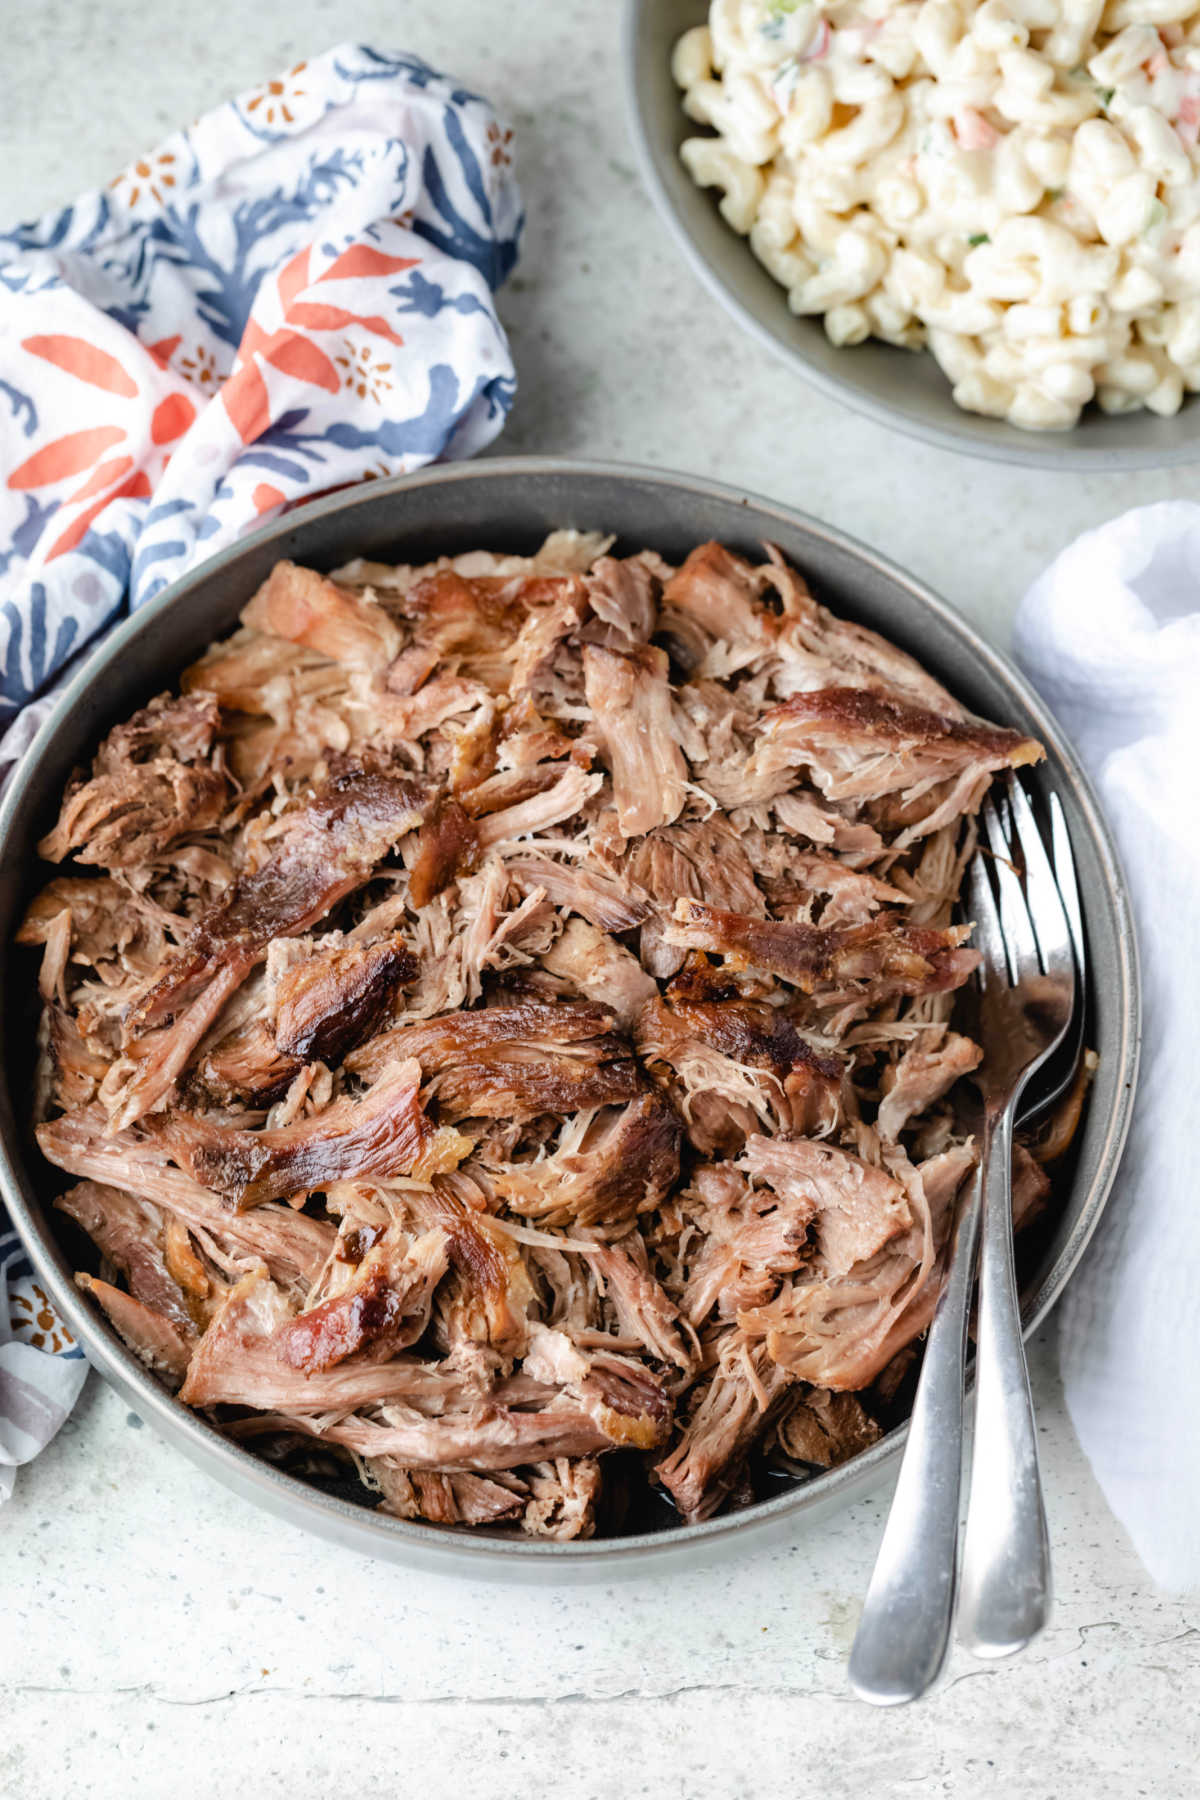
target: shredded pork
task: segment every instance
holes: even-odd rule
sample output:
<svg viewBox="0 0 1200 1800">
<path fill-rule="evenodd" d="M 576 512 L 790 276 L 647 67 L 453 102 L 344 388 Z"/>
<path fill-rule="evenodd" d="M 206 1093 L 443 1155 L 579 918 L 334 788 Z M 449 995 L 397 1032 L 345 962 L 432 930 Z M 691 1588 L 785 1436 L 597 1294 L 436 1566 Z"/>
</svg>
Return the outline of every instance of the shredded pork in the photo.
<svg viewBox="0 0 1200 1800">
<path fill-rule="evenodd" d="M 42 953 L 35 1106 L 43 1154 L 74 1180 L 57 1204 L 97 1252 L 78 1278 L 135 1353 L 190 1405 L 266 1455 L 333 1458 L 384 1511 L 443 1525 L 569 1537 L 637 1528 L 668 1505 L 689 1521 L 756 1494 L 771 1468 L 796 1478 L 854 1455 L 879 1435 L 939 1289 L 956 1196 L 975 1161 L 958 1096 L 980 1053 L 949 1021 L 977 959 L 953 914 L 978 808 L 994 773 L 1040 757 L 1031 739 L 974 718 L 902 651 L 824 609 L 775 550 L 758 563 L 708 543 L 673 569 L 651 552 L 616 559 L 601 538 L 558 532 L 534 559 L 473 554 L 415 569 L 354 562 L 331 577 L 282 562 L 243 611 L 241 627 L 107 738 L 69 786 L 41 854 L 61 868 L 32 903 L 18 939 Z M 1018 1194 L 1022 1217 L 1045 1203 L 1046 1173 L 1022 1150 Z"/>
</svg>

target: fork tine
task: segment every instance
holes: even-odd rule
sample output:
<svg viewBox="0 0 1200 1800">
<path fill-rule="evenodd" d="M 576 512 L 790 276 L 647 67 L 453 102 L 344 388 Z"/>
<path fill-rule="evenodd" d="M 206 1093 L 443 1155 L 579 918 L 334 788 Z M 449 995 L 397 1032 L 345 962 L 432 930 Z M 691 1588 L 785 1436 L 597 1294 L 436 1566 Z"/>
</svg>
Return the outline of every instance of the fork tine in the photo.
<svg viewBox="0 0 1200 1800">
<path fill-rule="evenodd" d="M 1037 943 L 1019 878 L 1013 867 L 1013 851 L 1004 832 L 995 804 L 990 795 L 985 799 L 982 811 L 986 831 L 994 859 L 993 867 L 997 882 L 1001 927 L 1007 951 L 1012 981 L 1017 983 L 1032 979 L 1040 973 Z"/>
<path fill-rule="evenodd" d="M 1076 960 L 1078 978 L 1082 979 L 1085 963 L 1083 917 L 1073 854 L 1061 800 L 1057 793 L 1052 793 L 1049 801 L 1054 872 L 1069 927 Z"/>
<path fill-rule="evenodd" d="M 1025 900 L 1045 973 L 1060 976 L 1073 984 L 1075 970 L 1069 922 L 1043 839 L 1026 792 L 1015 776 L 1010 776 L 1007 784 L 1015 837 L 1025 869 Z"/>
<path fill-rule="evenodd" d="M 1004 985 L 1010 981 L 1000 919 L 987 870 L 987 859 L 978 849 L 972 858 L 968 872 L 968 901 L 970 918 L 974 924 L 973 946 L 981 952 L 983 959 L 980 975 L 985 986 L 998 980 Z"/>
<path fill-rule="evenodd" d="M 985 797 L 981 811 L 981 818 L 990 851 L 995 860 L 1011 863 L 1013 851 L 1004 832 L 993 794 L 989 791 Z"/>
</svg>

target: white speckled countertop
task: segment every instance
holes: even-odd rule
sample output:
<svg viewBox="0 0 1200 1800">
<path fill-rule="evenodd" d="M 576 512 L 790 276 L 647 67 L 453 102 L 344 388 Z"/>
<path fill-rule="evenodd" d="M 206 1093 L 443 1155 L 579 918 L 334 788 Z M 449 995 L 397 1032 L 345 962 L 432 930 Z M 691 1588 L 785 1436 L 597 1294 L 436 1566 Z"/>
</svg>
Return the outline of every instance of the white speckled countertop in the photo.
<svg viewBox="0 0 1200 1800">
<path fill-rule="evenodd" d="M 1059 1595 L 1052 1629 L 1017 1663 L 989 1667 L 957 1653 L 940 1690 L 917 1708 L 877 1713 L 848 1698 L 843 1668 L 882 1519 L 883 1495 L 799 1536 L 793 1546 L 634 1586 L 502 1589 L 412 1573 L 336 1551 L 233 1498 L 165 1447 L 93 1376 L 74 1418 L 1 1511 L 0 1799 L 173 1800 L 202 1792 L 316 1800 L 341 1789 L 367 1800 L 413 1791 L 425 1800 L 477 1800 L 544 1789 L 558 1800 L 757 1800 L 766 1796 L 962 1796 L 964 1800 L 1184 1800 L 1199 1790 L 1200 1605 L 1158 1595 L 1100 1497 L 1061 1406 L 1053 1321 L 1032 1352 Z M 1002 644 L 1021 588 L 1072 535 L 1129 505 L 1195 490 L 1193 475 L 1051 476 L 953 457 L 886 433 L 808 391 L 727 321 L 666 240 L 639 185 L 623 123 L 616 0 L 208 0 L 44 0 L 5 10 L 0 85 L 0 220 L 28 216 L 110 175 L 135 152 L 228 93 L 348 36 L 415 50 L 489 93 L 515 125 L 529 219 L 522 263 L 502 299 L 522 384 L 500 451 L 561 451 L 696 470 L 794 503 L 868 540 L 941 590 Z"/>
</svg>

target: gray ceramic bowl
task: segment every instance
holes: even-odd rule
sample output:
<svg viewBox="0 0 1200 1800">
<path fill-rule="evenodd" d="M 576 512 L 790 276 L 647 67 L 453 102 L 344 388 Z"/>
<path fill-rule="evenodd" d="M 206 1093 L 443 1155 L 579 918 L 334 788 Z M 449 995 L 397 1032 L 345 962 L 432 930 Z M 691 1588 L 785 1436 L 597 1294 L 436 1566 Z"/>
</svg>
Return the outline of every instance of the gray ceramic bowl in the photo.
<svg viewBox="0 0 1200 1800">
<path fill-rule="evenodd" d="M 734 319 L 821 391 L 883 424 L 939 446 L 996 460 L 1063 470 L 1107 471 L 1179 465 L 1200 457 L 1200 396 L 1189 398 L 1175 418 L 1164 419 L 1145 412 L 1109 417 L 1090 407 L 1071 432 L 1034 433 L 960 410 L 952 400 L 950 385 L 929 354 L 913 354 L 872 340 L 851 350 L 834 348 L 819 319 L 797 317 L 789 311 L 785 294 L 738 235 L 721 219 L 713 193 L 697 189 L 678 158 L 681 142 L 706 130 L 686 116 L 669 68 L 672 49 L 680 34 L 708 18 L 708 0 L 626 0 L 624 58 L 631 124 L 645 180 L 663 216 L 694 269 Z"/>
<path fill-rule="evenodd" d="M 216 1478 L 274 1511 L 360 1551 L 488 1577 L 564 1579 L 638 1572 L 667 1558 L 705 1560 L 725 1548 L 793 1531 L 804 1521 L 856 1499 L 891 1470 L 903 1435 L 899 1430 L 843 1467 L 743 1512 L 657 1534 L 567 1545 L 500 1539 L 398 1521 L 326 1495 L 235 1447 L 160 1388 L 75 1287 L 50 1202 L 63 1180 L 41 1160 L 28 1130 L 35 959 L 9 946 L 27 898 L 50 872 L 36 860 L 36 841 L 56 815 L 62 786 L 107 728 L 169 685 L 213 638 L 230 630 L 241 607 L 281 556 L 327 570 L 355 555 L 412 561 L 477 547 L 529 552 L 556 526 L 616 532 L 621 553 L 651 545 L 673 560 L 710 535 L 752 553 L 764 537 L 778 544 L 832 606 L 896 639 L 980 713 L 1036 734 L 1050 752 L 1036 779 L 1062 795 L 1079 864 L 1093 971 L 1094 1039 L 1102 1058 L 1071 1182 L 1024 1290 L 1024 1318 L 1030 1331 L 1055 1303 L 1091 1234 L 1110 1188 L 1126 1129 L 1137 1061 L 1138 1015 L 1136 959 L 1127 903 L 1114 852 L 1090 790 L 1056 725 L 1022 677 L 945 604 L 872 552 L 798 513 L 687 476 L 522 458 L 463 464 L 356 487 L 269 526 L 162 593 L 85 662 L 18 770 L 0 810 L 0 981 L 4 981 L 6 1038 L 0 1072 L 0 1188 L 55 1303 L 92 1361 L 137 1412 Z"/>
</svg>

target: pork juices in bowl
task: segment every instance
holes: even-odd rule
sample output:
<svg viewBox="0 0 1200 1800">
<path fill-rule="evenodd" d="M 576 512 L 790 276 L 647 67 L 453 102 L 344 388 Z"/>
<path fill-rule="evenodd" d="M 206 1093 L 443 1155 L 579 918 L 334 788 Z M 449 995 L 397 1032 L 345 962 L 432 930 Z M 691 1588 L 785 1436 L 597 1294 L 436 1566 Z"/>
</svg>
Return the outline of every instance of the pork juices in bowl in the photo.
<svg viewBox="0 0 1200 1800">
<path fill-rule="evenodd" d="M 1066 805 L 1087 902 L 1091 958 L 1095 981 L 1092 1039 L 1101 1057 L 1091 1101 L 1077 1134 L 1073 1166 L 1060 1176 L 1039 1234 L 1026 1242 L 1025 1310 L 1031 1328 L 1053 1302 L 1080 1254 L 1108 1191 L 1124 1131 L 1136 1053 L 1137 1009 L 1133 947 L 1118 872 L 1090 795 L 1055 727 L 1019 677 L 945 606 L 870 553 L 794 513 L 688 478 L 533 460 L 446 469 L 332 498 L 259 534 L 152 604 L 84 667 L 6 797 L 2 824 L 4 850 L 3 925 L 10 1006 L 4 1074 L 3 1167 L 6 1194 L 56 1302 L 96 1363 L 143 1415 L 227 1484 L 348 1545 L 382 1554 L 501 1576 L 536 1567 L 573 1575 L 635 1568 L 648 1558 L 699 1558 L 728 1545 L 790 1530 L 798 1520 L 844 1503 L 883 1476 L 898 1448 L 903 1392 L 893 1395 L 893 1412 L 868 1396 L 880 1437 L 839 1466 L 805 1480 L 762 1472 L 756 1498 L 738 1491 L 736 1468 L 717 1497 L 727 1508 L 687 1524 L 667 1501 L 670 1484 L 645 1482 L 644 1463 L 667 1461 L 682 1440 L 688 1418 L 702 1406 L 707 1370 L 698 1367 L 678 1422 L 653 1419 L 654 1399 L 629 1404 L 630 1358 L 660 1391 L 684 1393 L 687 1385 L 651 1352 L 635 1355 L 626 1335 L 614 1353 L 624 1372 L 596 1364 L 588 1370 L 552 1364 L 570 1353 L 543 1299 L 528 1306 L 538 1337 L 496 1379 L 511 1384 L 489 1402 L 492 1422 L 507 1410 L 508 1423 L 533 1407 L 574 1407 L 565 1437 L 552 1446 L 538 1436 L 539 1455 L 594 1456 L 595 1419 L 607 1406 L 607 1442 L 626 1445 L 598 1456 L 601 1469 L 636 1468 L 637 1481 L 614 1480 L 615 1503 L 603 1499 L 592 1538 L 549 1539 L 518 1534 L 511 1519 L 484 1528 L 428 1524 L 376 1510 L 381 1496 L 359 1485 L 345 1450 L 369 1456 L 379 1438 L 342 1432 L 345 1481 L 337 1482 L 328 1463 L 338 1438 L 330 1438 L 328 1452 L 314 1436 L 311 1456 L 291 1444 L 291 1467 L 306 1471 L 302 1477 L 251 1452 L 264 1443 L 252 1407 L 216 1403 L 220 1430 L 200 1411 L 188 1410 L 128 1349 L 100 1312 L 73 1284 L 76 1270 L 99 1272 L 98 1258 L 63 1213 L 51 1205 L 72 1182 L 40 1160 L 20 1120 L 30 1117 L 30 1046 L 36 1030 L 35 962 L 27 952 L 6 948 L 35 890 L 62 870 L 36 867 L 35 847 L 56 821 L 60 795 L 73 768 L 88 766 L 104 733 L 155 696 L 177 687 L 181 672 L 234 627 L 240 613 L 281 559 L 315 570 L 339 569 L 359 558 L 373 564 L 416 564 L 481 550 L 529 557 L 556 530 L 613 533 L 612 558 L 636 558 L 645 551 L 675 567 L 698 545 L 715 539 L 753 570 L 766 567 L 762 543 L 777 545 L 781 558 L 773 580 L 786 583 L 785 565 L 802 571 L 818 600 L 847 622 L 852 643 L 854 625 L 870 626 L 919 659 L 930 683 L 940 682 L 971 711 L 999 721 L 1013 744 L 1036 738 L 1048 752 L 1033 779 L 1054 786 Z M 582 1034 L 574 1040 L 588 1053 L 581 1065 L 590 1081 L 599 1069 L 610 1109 L 604 1117 L 623 1119 L 629 1106 L 681 1108 L 680 1069 L 670 1062 L 670 1046 L 628 1036 L 612 1015 L 620 1006 L 619 983 L 607 989 L 611 1006 L 587 998 L 566 970 L 561 945 L 567 934 L 561 919 L 553 927 L 553 943 L 528 940 L 532 964 L 514 965 L 484 995 L 488 1005 L 528 1008 L 564 1006 Z M 195 1119 L 244 1135 L 220 1143 L 221 1152 L 245 1151 L 244 1133 L 259 1131 L 266 1115 L 261 1111 L 232 1124 L 209 1095 L 198 1098 L 194 1072 L 163 1113 L 157 1102 L 117 1130 L 135 1135 L 141 1157 L 161 1154 L 164 1133 L 175 1135 L 166 1155 L 174 1181 L 192 1182 L 243 1229 L 259 1229 L 276 1216 L 295 1174 L 296 1131 L 303 1126 L 303 1094 L 290 1121 L 274 1114 L 271 1154 L 263 1163 L 261 1142 L 254 1181 L 275 1180 L 276 1188 L 251 1191 L 242 1176 L 230 1178 L 230 1159 L 212 1158 L 212 1143 L 195 1139 Z M 659 943 L 659 954 L 683 951 L 683 965 L 658 977 L 659 1027 L 693 1010 L 692 1018 L 711 1017 L 712 1008 L 741 1008 L 740 1019 L 762 1018 L 763 996 L 749 991 L 757 948 L 721 946 L 721 933 L 737 928 L 692 898 L 682 918 L 668 918 L 659 938 L 683 938 L 683 944 Z M 463 1108 L 480 1105 L 476 1089 L 464 1100 L 460 1084 L 479 1075 L 462 1056 L 448 1077 L 426 1070 L 428 1021 L 445 1013 L 418 1003 L 414 1019 L 400 1006 L 385 1023 L 386 1030 L 426 1032 L 426 1039 L 405 1038 L 417 1057 L 385 1058 L 381 1071 L 372 1071 L 362 1046 L 342 1053 L 345 1062 L 360 1064 L 340 1095 L 318 1096 L 308 1104 L 357 1104 L 363 1090 L 379 1099 L 378 1080 L 403 1084 L 395 1072 L 415 1060 L 431 1096 L 442 1082 L 443 1105 L 431 1100 L 429 1151 L 449 1160 L 434 1185 L 471 1167 L 456 1139 L 483 1140 L 512 1123 L 489 1127 Z M 311 1321 L 328 1299 L 336 1301 L 384 1252 L 379 1238 L 369 1244 L 369 1221 L 341 1219 L 342 1238 L 358 1233 L 333 1287 L 310 1287 L 281 1304 L 267 1288 L 257 1288 L 255 1306 L 265 1299 L 282 1310 L 269 1329 L 291 1331 L 299 1320 Z M 554 1254 L 553 1242 L 598 1229 L 513 1207 L 490 1203 L 538 1281 L 539 1259 Z M 633 665 L 652 673 L 670 667 L 674 693 L 692 703 L 684 668 L 697 647 L 687 648 L 680 619 L 660 619 L 661 631 L 642 621 L 654 641 L 632 656 Z M 500 1178 L 510 1196 L 534 1177 L 544 1158 L 579 1148 L 564 1141 L 561 1111 L 543 1149 L 531 1158 L 526 1140 L 503 1143 L 493 1159 L 505 1164 Z M 332 1360 L 300 1350 L 298 1363 L 312 1381 L 330 1382 L 340 1370 L 388 1369 L 387 1346 L 375 1340 Z M 591 629 L 591 664 L 624 675 L 628 650 L 603 640 L 616 621 L 590 611 L 580 626 L 586 639 L 566 656 L 565 665 L 584 657 Z M 354 937 L 361 916 L 345 914 L 341 939 L 321 940 L 309 947 L 314 963 L 331 957 L 338 968 L 386 940 L 370 932 Z M 607 772 L 620 744 L 599 730 L 593 743 L 577 746 L 572 765 L 588 777 Z M 523 1482 L 522 1506 L 535 1508 L 549 1496 L 531 1492 L 529 1474 L 472 1465 L 469 1445 L 461 1463 L 490 1485 Z M 441 1326 L 435 1314 L 420 1344 L 400 1347 L 397 1364 L 434 1363 L 446 1352 L 436 1341 Z M 540 857 L 561 865 L 563 882 L 573 867 L 561 851 L 525 837 L 504 853 L 521 862 Z M 788 1067 L 805 1064 L 804 1094 L 791 1085 L 795 1104 L 821 1104 L 821 1070 L 791 1047 Z M 319 1199 L 293 1218 L 302 1230 L 327 1239 L 338 1224 Z M 792 1468 L 815 1463 L 813 1430 L 823 1422 L 804 1408 L 804 1437 L 791 1433 Z M 58 1158 L 83 1183 L 104 1180 L 104 1143 L 96 1138 L 88 1150 L 102 1159 L 93 1165 L 71 1161 L 79 1147 Z M 211 1285 L 222 1306 L 245 1273 L 236 1265 L 223 1273 L 210 1263 Z M 295 988 L 296 969 L 276 967 L 272 974 L 295 1011 L 305 996 Z M 697 1486 L 674 1493 L 686 1510 L 703 1515 L 708 1506 L 701 1474 Z M 338 805 L 346 805 L 352 773 L 344 762 L 325 777 L 338 784 Z M 700 1155 L 689 1136 L 681 1151 L 687 1164 L 721 1162 L 723 1151 Z M 639 943 L 638 934 L 612 925 L 609 935 L 620 950 Z M 286 807 L 265 844 L 290 842 Z M 684 780 L 695 779 L 700 752 L 685 747 Z M 593 1358 L 610 1354 L 590 1337 L 573 1348 Z M 579 1424 L 578 1407 L 592 1408 L 582 1441 L 569 1435 Z M 244 760 L 257 754 L 251 734 L 243 734 L 236 754 Z M 951 944 L 925 945 L 937 958 L 960 955 Z M 577 1242 L 560 1260 L 580 1264 L 586 1248 Z M 387 878 L 394 888 L 403 878 L 402 865 L 391 861 Z M 782 1136 L 793 1139 L 804 1120 L 792 1115 Z M 205 1257 L 202 1219 L 190 1247 Z M 514 790 L 502 796 L 511 806 L 531 804 Z M 814 846 L 797 843 L 797 871 Z M 224 1317 L 246 1332 L 245 1315 L 225 1312 Z M 653 584 L 671 579 L 655 559 Z M 404 1237 L 406 1256 L 417 1237 L 431 1235 L 431 1229 Z M 199 1405 L 223 1389 L 196 1389 Z M 525 898 L 547 885 L 544 867 L 541 883 L 531 880 Z M 50 1152 L 55 1155 L 55 1119 L 49 1120 Z M 626 820 L 636 849 L 638 820 Z M 324 1046 L 336 1074 L 339 1052 Z M 571 915 L 570 904 L 556 900 L 554 911 Z M 791 1386 L 807 1396 L 807 1375 Z M 484 811 L 476 796 L 480 821 L 501 816 Z M 363 1422 L 372 1427 L 388 1421 L 375 1414 Z M 587 1006 L 601 1008 L 599 1016 L 582 1018 Z M 382 1100 L 399 1104 L 399 1086 Z M 608 1383 L 600 1406 L 595 1383 Z M 217 1248 L 227 1254 L 218 1219 Z M 392 970 L 399 982 L 421 978 Z M 494 782 L 506 773 L 502 768 L 482 780 Z M 540 1063 L 550 1069 L 555 1059 L 545 1052 Z M 286 1271 L 278 1285 L 282 1292 L 292 1278 Z M 777 889 L 784 911 L 795 908 Z M 460 1083 L 458 1104 L 447 1090 Z M 306 654 L 305 667 L 325 665 Z M 623 1416 L 613 1431 L 612 1407 Z M 479 1019 L 478 1005 L 461 1017 Z M 728 1511 L 730 1500 L 751 1502 Z M 413 1455 L 413 1437 L 400 1440 Z M 413 686 L 400 675 L 394 686 Z"/>
</svg>

